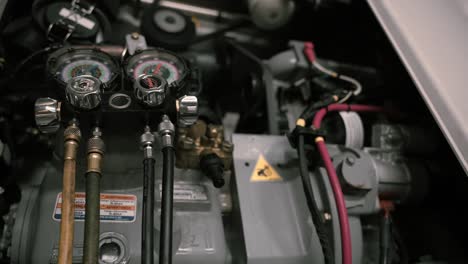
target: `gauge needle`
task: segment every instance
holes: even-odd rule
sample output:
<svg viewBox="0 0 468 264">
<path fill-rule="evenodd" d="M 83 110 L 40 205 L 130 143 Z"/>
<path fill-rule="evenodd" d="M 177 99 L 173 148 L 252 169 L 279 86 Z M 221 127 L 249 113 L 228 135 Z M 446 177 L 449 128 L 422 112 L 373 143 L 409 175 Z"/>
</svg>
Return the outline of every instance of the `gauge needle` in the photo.
<svg viewBox="0 0 468 264">
<path fill-rule="evenodd" d="M 155 73 L 155 75 L 159 73 L 161 66 L 161 64 L 159 64 L 154 68 L 153 73 L 154 75 Z M 150 88 L 153 88 L 154 86 L 153 82 L 151 78 L 147 78 L 147 82 Z"/>
<path fill-rule="evenodd" d="M 147 80 L 149 87 L 149 88 L 153 88 L 154 86 L 153 82 L 151 78 L 147 78 L 146 80 Z"/>
<path fill-rule="evenodd" d="M 160 64 L 158 64 L 155 68 L 153 72 L 153 74 L 158 74 L 162 65 Z"/>
</svg>

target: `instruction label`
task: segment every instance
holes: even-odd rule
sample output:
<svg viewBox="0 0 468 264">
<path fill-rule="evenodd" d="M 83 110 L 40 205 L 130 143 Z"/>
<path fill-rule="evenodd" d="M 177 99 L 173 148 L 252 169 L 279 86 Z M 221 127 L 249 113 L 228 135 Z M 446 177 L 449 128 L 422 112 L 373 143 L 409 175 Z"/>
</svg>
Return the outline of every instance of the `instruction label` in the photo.
<svg viewBox="0 0 468 264">
<path fill-rule="evenodd" d="M 250 179 L 251 182 L 268 182 L 281 181 L 283 180 L 279 173 L 272 167 L 262 154 L 260 154 Z"/>
<path fill-rule="evenodd" d="M 100 199 L 100 218 L 101 222 L 112 222 L 129 223 L 134 222 L 136 218 L 137 198 L 135 195 L 118 194 L 101 194 Z M 81 192 L 77 192 L 75 195 L 75 221 L 84 221 L 85 217 L 85 193 Z M 62 215 L 62 193 L 58 193 L 53 214 L 53 219 L 60 222 Z"/>
<path fill-rule="evenodd" d="M 174 184 L 174 190 L 173 199 L 177 201 L 207 201 L 208 197 L 207 192 L 204 186 L 196 184 Z M 160 198 L 162 195 L 162 184 L 159 184 L 159 188 Z"/>
</svg>

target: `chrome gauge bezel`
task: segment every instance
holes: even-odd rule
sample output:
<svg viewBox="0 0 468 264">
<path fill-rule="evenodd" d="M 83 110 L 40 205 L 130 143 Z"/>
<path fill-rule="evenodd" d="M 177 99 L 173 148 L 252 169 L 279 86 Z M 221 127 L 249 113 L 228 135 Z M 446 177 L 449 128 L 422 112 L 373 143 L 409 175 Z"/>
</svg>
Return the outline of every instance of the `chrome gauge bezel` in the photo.
<svg viewBox="0 0 468 264">
<path fill-rule="evenodd" d="M 105 76 L 102 80 L 102 77 L 92 76 L 98 78 L 102 83 L 102 87 L 106 90 L 112 89 L 120 73 L 120 69 L 119 65 L 112 56 L 98 49 L 77 49 L 66 47 L 56 51 L 49 56 L 47 62 L 47 71 L 52 78 L 56 80 L 60 84 L 65 86 L 69 80 L 75 77 L 83 75 L 89 75 L 89 73 L 73 76 L 70 74 L 69 78 L 64 77 L 66 71 L 72 71 L 74 66 L 73 64 L 82 61 L 89 61 L 96 64 L 97 66 Z"/>
</svg>

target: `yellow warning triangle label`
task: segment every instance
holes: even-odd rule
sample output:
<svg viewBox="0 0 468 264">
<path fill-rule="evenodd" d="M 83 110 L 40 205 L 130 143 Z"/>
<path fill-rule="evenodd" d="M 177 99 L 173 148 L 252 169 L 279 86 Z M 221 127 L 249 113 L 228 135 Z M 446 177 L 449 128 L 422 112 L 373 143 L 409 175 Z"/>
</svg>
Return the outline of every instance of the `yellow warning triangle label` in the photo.
<svg viewBox="0 0 468 264">
<path fill-rule="evenodd" d="M 260 154 L 260 155 L 250 179 L 251 182 L 266 182 L 277 181 L 281 181 L 283 180 L 281 176 L 279 174 L 268 162 L 262 154 Z"/>
</svg>

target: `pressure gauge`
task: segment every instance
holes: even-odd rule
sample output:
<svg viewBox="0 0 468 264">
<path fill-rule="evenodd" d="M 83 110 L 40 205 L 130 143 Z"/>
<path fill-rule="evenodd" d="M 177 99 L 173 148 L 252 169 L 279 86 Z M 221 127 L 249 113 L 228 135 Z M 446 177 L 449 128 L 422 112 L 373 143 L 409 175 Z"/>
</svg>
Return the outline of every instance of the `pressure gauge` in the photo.
<svg viewBox="0 0 468 264">
<path fill-rule="evenodd" d="M 106 90 L 111 89 L 116 82 L 115 82 L 120 71 L 118 65 L 110 55 L 96 49 L 82 49 L 62 48 L 51 54 L 48 59 L 47 64 L 47 70 L 52 77 L 65 86 L 69 81 L 76 77 L 83 76 L 91 76 L 98 79 L 102 83 L 102 87 Z"/>
<path fill-rule="evenodd" d="M 125 65 L 125 71 L 128 78 L 134 81 L 145 75 L 157 75 L 163 78 L 169 86 L 180 86 L 183 82 L 188 73 L 188 68 L 186 62 L 181 58 L 171 52 L 159 49 L 154 49 L 150 50 L 146 50 L 136 53 L 127 59 Z"/>
</svg>

